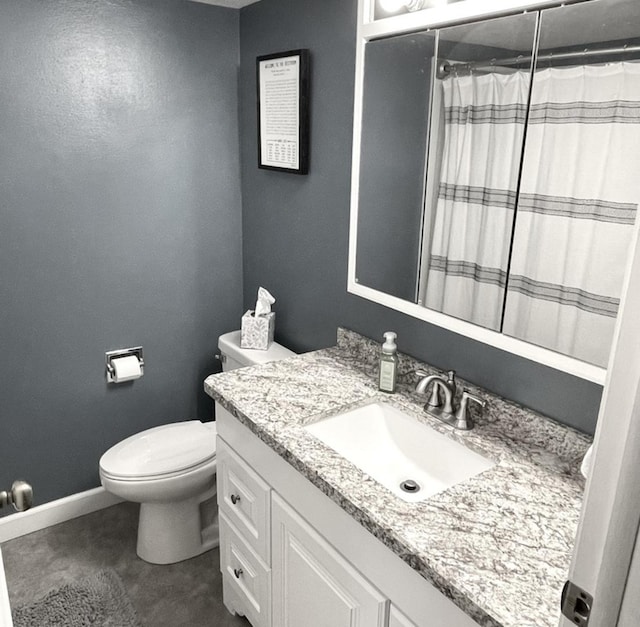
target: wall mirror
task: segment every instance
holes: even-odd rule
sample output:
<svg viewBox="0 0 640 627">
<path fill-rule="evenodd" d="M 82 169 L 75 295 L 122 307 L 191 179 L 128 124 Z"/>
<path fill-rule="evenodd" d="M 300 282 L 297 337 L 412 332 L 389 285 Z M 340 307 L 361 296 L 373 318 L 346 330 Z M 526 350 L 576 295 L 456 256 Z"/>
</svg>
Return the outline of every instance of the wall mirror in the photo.
<svg viewBox="0 0 640 627">
<path fill-rule="evenodd" d="M 362 39 L 357 74 L 349 291 L 452 330 L 593 381 L 603 382 L 633 237 L 640 189 L 640 92 L 640 38 L 634 25 L 640 24 L 640 3 L 635 0 L 594 0 L 411 33 Z"/>
</svg>

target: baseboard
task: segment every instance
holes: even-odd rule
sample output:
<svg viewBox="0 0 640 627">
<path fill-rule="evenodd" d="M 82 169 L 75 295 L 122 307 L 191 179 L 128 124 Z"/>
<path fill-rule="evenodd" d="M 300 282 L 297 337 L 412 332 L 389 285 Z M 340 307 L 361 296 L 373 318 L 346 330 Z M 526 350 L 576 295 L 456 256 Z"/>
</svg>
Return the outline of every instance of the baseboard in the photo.
<svg viewBox="0 0 640 627">
<path fill-rule="evenodd" d="M 37 531 L 116 504 L 123 500 L 109 493 L 102 487 L 89 490 L 49 502 L 26 511 L 13 514 L 0 519 L 0 543 Z"/>
</svg>

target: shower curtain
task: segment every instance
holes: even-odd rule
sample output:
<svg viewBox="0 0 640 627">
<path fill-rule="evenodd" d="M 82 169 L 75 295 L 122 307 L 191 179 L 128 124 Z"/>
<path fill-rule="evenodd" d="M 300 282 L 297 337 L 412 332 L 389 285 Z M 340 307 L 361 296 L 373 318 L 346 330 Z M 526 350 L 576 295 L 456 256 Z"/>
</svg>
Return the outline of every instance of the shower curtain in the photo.
<svg viewBox="0 0 640 627">
<path fill-rule="evenodd" d="M 608 358 L 640 193 L 640 63 L 620 62 L 606 65 L 544 69 L 535 75 L 507 293 L 503 332 L 600 366 L 606 366 Z"/>
<path fill-rule="evenodd" d="M 434 221 L 425 225 L 425 235 L 431 230 L 425 300 L 426 307 L 496 330 L 500 328 L 504 298 L 504 291 L 513 220 L 530 77 L 528 72 L 517 71 L 506 74 L 496 73 L 477 75 L 450 76 L 441 82 L 444 111 L 444 145 Z"/>
</svg>

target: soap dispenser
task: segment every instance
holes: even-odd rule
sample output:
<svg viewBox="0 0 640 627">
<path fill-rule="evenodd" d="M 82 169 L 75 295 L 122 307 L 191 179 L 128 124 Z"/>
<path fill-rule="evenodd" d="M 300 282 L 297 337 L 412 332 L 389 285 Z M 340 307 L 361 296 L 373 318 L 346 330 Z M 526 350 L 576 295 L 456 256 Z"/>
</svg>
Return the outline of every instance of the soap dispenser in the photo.
<svg viewBox="0 0 640 627">
<path fill-rule="evenodd" d="M 397 336 L 395 332 L 385 332 L 384 337 L 385 341 L 382 345 L 380 356 L 379 373 L 379 390 L 390 393 L 395 392 L 396 385 L 398 361 L 397 348 L 395 341 Z"/>
</svg>

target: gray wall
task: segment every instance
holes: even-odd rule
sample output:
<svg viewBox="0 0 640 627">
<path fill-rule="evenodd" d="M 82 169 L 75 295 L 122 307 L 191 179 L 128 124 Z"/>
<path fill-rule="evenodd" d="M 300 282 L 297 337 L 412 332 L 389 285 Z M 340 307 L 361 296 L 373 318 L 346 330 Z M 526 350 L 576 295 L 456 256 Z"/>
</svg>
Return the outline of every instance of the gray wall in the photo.
<svg viewBox="0 0 640 627">
<path fill-rule="evenodd" d="M 381 338 L 384 330 L 393 329 L 399 333 L 399 349 L 441 368 L 454 367 L 463 378 L 590 433 L 594 429 L 601 393 L 601 387 L 464 338 L 346 293 L 356 19 L 356 0 L 264 0 L 241 10 L 241 135 L 243 219 L 244 305 L 252 307 L 258 285 L 265 285 L 277 299 L 276 340 L 300 352 L 335 344 L 336 326 L 343 325 L 373 338 Z M 311 125 L 310 174 L 303 177 L 257 169 L 255 94 L 255 56 L 296 48 L 311 49 Z"/>
<path fill-rule="evenodd" d="M 99 485 L 97 462 L 104 449 L 136 431 L 170 421 L 211 417 L 211 403 L 202 390 L 202 379 L 215 370 L 216 336 L 237 327 L 241 311 L 241 221 L 237 115 L 238 11 L 187 2 L 148 0 L 0 0 L 0 413 L 0 490 L 19 477 L 33 482 L 38 504 Z M 104 375 L 104 351 L 143 344 L 147 368 L 143 378 L 130 384 L 107 386 Z"/>
</svg>

